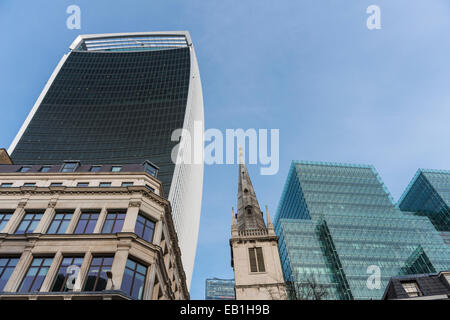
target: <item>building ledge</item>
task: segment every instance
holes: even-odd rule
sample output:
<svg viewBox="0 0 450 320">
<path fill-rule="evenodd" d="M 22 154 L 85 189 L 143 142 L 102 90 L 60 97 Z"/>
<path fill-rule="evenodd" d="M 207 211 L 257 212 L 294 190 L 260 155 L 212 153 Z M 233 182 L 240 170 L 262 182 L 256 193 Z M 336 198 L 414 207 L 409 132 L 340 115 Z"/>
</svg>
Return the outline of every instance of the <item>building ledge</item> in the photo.
<svg viewBox="0 0 450 320">
<path fill-rule="evenodd" d="M 7 292 L 0 292 L 0 300 L 135 300 L 124 292 L 119 290 L 109 290 L 107 291 L 103 291 L 89 292 L 85 291 L 77 292 L 39 292 L 29 293 Z"/>
</svg>

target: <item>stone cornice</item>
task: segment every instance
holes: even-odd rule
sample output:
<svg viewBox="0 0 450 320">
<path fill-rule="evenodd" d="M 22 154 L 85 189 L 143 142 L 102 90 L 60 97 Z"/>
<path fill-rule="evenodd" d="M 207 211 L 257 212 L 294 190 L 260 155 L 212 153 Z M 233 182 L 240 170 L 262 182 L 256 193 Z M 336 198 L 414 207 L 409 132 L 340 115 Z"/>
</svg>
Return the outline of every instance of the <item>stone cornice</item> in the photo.
<svg viewBox="0 0 450 320">
<path fill-rule="evenodd" d="M 22 187 L 0 188 L 0 195 L 25 195 L 29 196 L 32 195 L 40 195 L 47 194 L 52 196 L 60 194 L 87 194 L 91 195 L 96 194 L 132 194 L 138 192 L 163 206 L 171 206 L 168 200 L 150 191 L 144 186 L 116 187 L 68 187 L 60 186 L 58 187 Z"/>
</svg>

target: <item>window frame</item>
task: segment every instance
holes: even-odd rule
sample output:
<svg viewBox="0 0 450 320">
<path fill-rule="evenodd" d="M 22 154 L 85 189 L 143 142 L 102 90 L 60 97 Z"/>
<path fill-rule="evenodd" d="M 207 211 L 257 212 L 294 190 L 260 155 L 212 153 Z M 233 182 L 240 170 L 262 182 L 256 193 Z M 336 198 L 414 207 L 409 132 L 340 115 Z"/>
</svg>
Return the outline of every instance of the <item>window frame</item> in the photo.
<svg viewBox="0 0 450 320">
<path fill-rule="evenodd" d="M 16 171 L 20 173 L 25 173 L 29 172 L 29 171 L 31 168 L 31 166 L 22 166 Z"/>
<path fill-rule="evenodd" d="M 68 278 L 72 275 L 67 273 L 67 268 L 72 265 L 76 265 L 77 266 L 81 269 L 84 260 L 84 256 L 80 255 L 73 255 L 69 256 L 63 256 L 59 265 L 57 271 L 50 288 L 50 292 L 67 292 L 74 291 L 66 287 L 67 282 Z M 62 267 L 66 267 L 66 270 L 62 284 L 61 288 L 57 290 L 55 290 L 55 286 Z M 66 259 L 71 259 L 71 263 L 67 266 L 63 266 L 64 260 Z M 73 262 L 77 259 L 81 259 L 81 262 L 79 266 Z M 78 277 L 80 277 L 80 274 L 78 274 Z"/>
<path fill-rule="evenodd" d="M 79 165 L 79 162 L 73 161 L 67 161 L 69 162 L 65 162 L 61 167 L 60 172 L 63 173 L 71 173 L 75 172 Z M 68 169 L 72 171 L 69 171 L 66 167 L 73 164 L 74 165 L 73 169 L 71 168 Z"/>
<path fill-rule="evenodd" d="M 27 270 L 27 271 L 23 277 L 19 286 L 17 290 L 17 292 L 22 293 L 26 293 L 39 292 L 47 276 L 54 258 L 55 257 L 43 256 L 37 256 L 33 258 Z M 22 286 L 23 286 L 29 272 L 30 272 L 31 268 L 35 268 L 33 267 L 37 267 L 37 271 L 33 277 L 33 279 L 28 289 L 25 291 L 22 290 Z M 34 285 L 40 273 L 43 268 L 47 269 L 40 285 L 38 290 L 36 291 L 31 291 L 31 289 Z M 37 266 L 33 266 L 33 262 L 37 259 L 42 259 L 41 263 Z M 43 264 L 50 258 L 50 262 L 48 266 Z"/>
<path fill-rule="evenodd" d="M 103 223 L 102 228 L 100 233 L 103 234 L 114 234 L 122 231 L 124 226 L 124 224 L 126 217 L 126 210 L 123 211 L 119 210 L 112 210 L 107 212 L 105 219 Z M 112 220 L 113 222 L 111 226 L 110 231 L 106 232 L 105 231 L 105 227 L 108 221 Z M 120 231 L 113 232 L 116 225 L 117 221 L 122 221 L 122 224 L 120 228 Z M 114 219 L 108 219 L 108 218 L 113 215 L 114 215 Z M 123 219 L 121 218 L 117 218 L 120 216 L 118 215 L 123 215 Z"/>
<path fill-rule="evenodd" d="M 13 211 L 0 211 L 0 232 L 1 234 L 3 230 L 11 219 L 14 213 Z M 1 224 L 5 222 L 6 220 L 6 222 L 2 228 L 1 225 Z M 9 218 L 7 219 L 4 217 L 8 216 L 9 214 Z"/>
<path fill-rule="evenodd" d="M 137 217 L 135 225 L 134 232 L 139 238 L 144 240 L 150 243 L 153 243 L 154 239 L 155 232 L 156 226 L 157 221 L 156 223 L 153 219 L 147 217 L 147 215 L 141 212 L 139 212 Z M 148 225 L 148 223 L 153 225 L 150 241 L 146 239 L 143 237 L 145 233 L 146 228 Z M 136 230 L 138 223 L 143 225 L 142 230 L 142 235 L 139 234 Z M 142 217 L 145 221 L 145 223 L 141 223 L 139 220 L 139 217 Z"/>
<path fill-rule="evenodd" d="M 250 273 L 264 273 L 266 272 L 266 268 L 264 258 L 263 247 L 250 247 L 252 248 L 248 248 L 249 260 Z M 253 263 L 253 259 L 254 261 L 254 265 L 256 268 L 255 272 L 253 268 L 252 269 Z"/>
<path fill-rule="evenodd" d="M 52 167 L 53 166 L 47 165 L 45 165 L 43 166 L 39 169 L 40 174 L 41 173 L 46 173 L 50 171 Z M 43 171 L 45 170 L 43 169 L 49 169 L 47 170 Z"/>
<path fill-rule="evenodd" d="M 23 217 L 15 231 L 14 234 L 20 234 L 24 235 L 29 233 L 33 233 L 40 222 L 45 212 L 39 211 L 30 210 L 29 212 L 25 211 L 25 213 Z M 18 233 L 19 230 L 21 225 L 23 224 L 27 216 L 28 215 L 32 215 L 34 216 L 30 219 L 32 220 L 26 220 L 29 221 L 29 222 L 23 233 Z M 37 222 L 36 227 L 30 232 L 29 228 L 36 220 Z M 41 215 L 41 216 L 38 221 L 35 219 L 36 215 Z"/>
<path fill-rule="evenodd" d="M 411 298 L 423 296 L 423 294 L 417 282 L 418 281 L 412 280 L 410 281 L 402 281 L 401 284 L 404 290 L 408 296 L 409 297 Z M 415 291 L 410 290 L 412 289 L 415 289 Z M 417 295 L 414 294 L 418 293 L 417 294 Z"/>
<path fill-rule="evenodd" d="M 89 182 L 78 182 L 77 185 L 78 188 L 87 187 L 89 187 Z"/>
<path fill-rule="evenodd" d="M 93 173 L 98 172 L 100 171 L 102 166 L 100 165 L 92 165 L 89 170 L 89 172 L 95 172 Z M 92 170 L 95 168 L 97 170 Z"/>
<path fill-rule="evenodd" d="M 98 283 L 100 276 L 103 272 L 110 271 L 111 271 L 113 263 L 114 263 L 114 256 L 112 255 L 99 255 L 97 256 L 93 256 L 90 263 L 89 267 L 87 271 L 86 278 L 83 285 L 83 291 L 91 292 L 100 291 L 104 291 L 106 288 L 107 284 L 105 285 L 105 289 L 99 290 L 97 288 Z M 98 259 L 101 258 L 101 264 L 99 265 L 95 265 L 98 269 L 93 287 L 91 290 L 86 289 L 86 285 L 88 284 L 89 276 L 90 273 L 93 266 L 92 264 L 96 258 L 97 259 Z M 108 267 L 110 268 L 105 271 L 104 268 L 105 264 L 104 263 L 105 259 L 112 259 L 111 261 L 111 265 Z"/>
<path fill-rule="evenodd" d="M 49 234 L 55 234 L 53 235 L 60 234 L 64 234 L 66 233 L 74 214 L 74 212 L 62 211 L 56 211 L 54 216 L 48 228 L 46 233 Z M 56 220 L 57 216 L 62 214 L 63 216 L 61 220 L 60 219 L 56 231 L 57 232 L 51 233 L 49 232 Z M 65 221 L 68 221 L 68 223 L 64 231 L 65 232 L 59 232 L 62 225 Z M 70 215 L 70 219 L 66 220 L 66 216 Z"/>
<path fill-rule="evenodd" d="M 133 273 L 131 281 L 130 290 L 130 292 L 125 291 L 123 287 L 124 285 L 124 281 L 122 277 L 121 289 L 120 287 L 120 289 L 131 297 L 136 299 L 138 300 L 142 300 L 145 290 L 145 282 L 148 272 L 148 270 L 149 266 L 140 262 L 139 261 L 131 257 L 127 257 L 127 262 L 124 269 L 124 276 L 127 269 L 131 271 Z M 141 295 L 140 297 L 136 297 L 132 296 L 133 288 L 134 290 L 136 275 L 138 274 L 144 277 Z M 134 269 L 129 268 L 128 265 L 128 261 L 130 261 L 135 264 Z M 145 273 L 143 274 L 139 271 L 138 270 L 139 265 L 145 268 Z"/>
<path fill-rule="evenodd" d="M 74 234 L 92 234 L 95 230 L 96 225 L 97 225 L 100 214 L 100 212 L 96 211 L 92 211 L 84 212 L 82 211 L 80 215 L 74 230 L 73 233 Z M 76 232 L 80 223 L 82 220 L 86 220 L 87 221 L 85 226 L 84 227 L 83 232 L 79 233 L 80 232 Z M 92 232 L 86 233 L 86 229 L 88 228 L 90 220 L 91 221 L 95 221 L 95 223 Z M 83 219 L 83 215 L 89 215 L 88 219 Z M 93 219 L 92 218 L 93 215 L 97 215 L 96 219 L 95 220 Z"/>
<path fill-rule="evenodd" d="M 0 188 L 9 188 L 13 187 L 13 183 L 11 183 L 7 182 L 9 183 L 4 183 L 0 184 Z"/>
<path fill-rule="evenodd" d="M 100 182 L 99 185 L 100 188 L 106 188 L 111 187 L 111 184 L 113 183 L 109 182 Z"/>
<path fill-rule="evenodd" d="M 0 259 L 7 259 L 7 261 L 5 265 L 1 265 L 0 268 L 0 280 L 4 275 L 8 268 L 11 269 L 12 269 L 12 271 L 5 283 L 5 285 L 6 285 L 15 269 L 20 259 L 20 256 L 0 256 Z M 14 266 L 11 266 L 10 264 L 11 260 L 17 260 Z M 2 288 L 0 285 L 0 292 L 2 292 L 4 288 L 4 285 Z"/>
</svg>

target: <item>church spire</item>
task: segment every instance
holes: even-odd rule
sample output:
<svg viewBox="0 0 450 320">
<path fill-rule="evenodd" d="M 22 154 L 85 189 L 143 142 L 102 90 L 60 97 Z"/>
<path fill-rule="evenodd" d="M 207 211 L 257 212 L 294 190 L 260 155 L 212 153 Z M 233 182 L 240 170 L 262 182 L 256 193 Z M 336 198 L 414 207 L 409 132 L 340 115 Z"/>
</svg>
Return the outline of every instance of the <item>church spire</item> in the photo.
<svg viewBox="0 0 450 320">
<path fill-rule="evenodd" d="M 238 179 L 238 200 L 237 223 L 239 231 L 249 230 L 253 229 L 266 229 L 264 221 L 263 214 L 259 206 L 256 195 L 244 162 L 242 154 L 242 150 L 240 150 L 239 178 Z"/>
</svg>

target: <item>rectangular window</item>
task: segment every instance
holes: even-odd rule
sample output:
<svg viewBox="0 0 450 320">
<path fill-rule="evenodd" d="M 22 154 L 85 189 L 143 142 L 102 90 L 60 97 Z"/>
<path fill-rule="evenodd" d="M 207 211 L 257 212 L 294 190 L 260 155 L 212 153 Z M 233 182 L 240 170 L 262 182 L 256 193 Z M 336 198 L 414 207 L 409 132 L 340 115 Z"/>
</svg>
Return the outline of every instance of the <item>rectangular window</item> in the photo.
<svg viewBox="0 0 450 320">
<path fill-rule="evenodd" d="M 249 254 L 250 268 L 251 272 L 265 272 L 264 260 L 263 255 L 262 248 L 260 247 L 256 247 L 258 248 L 249 248 Z"/>
<path fill-rule="evenodd" d="M 417 297 L 422 295 L 420 290 L 416 282 L 414 281 L 410 281 L 412 282 L 402 282 L 402 285 L 409 297 Z"/>
<path fill-rule="evenodd" d="M 64 184 L 60 183 L 52 183 L 51 182 L 50 187 L 56 187 L 61 186 Z"/>
<path fill-rule="evenodd" d="M 11 257 L 0 257 L 0 292 L 3 291 L 3 290 L 19 260 L 19 258 Z"/>
<path fill-rule="evenodd" d="M 112 172 L 120 172 L 122 170 L 122 166 L 112 166 L 111 169 Z"/>
<path fill-rule="evenodd" d="M 93 233 L 96 224 L 99 216 L 99 213 L 82 213 L 78 222 L 77 226 L 75 230 L 75 234 L 88 234 Z"/>
<path fill-rule="evenodd" d="M 30 267 L 21 284 L 18 291 L 22 293 L 29 292 L 37 292 L 39 291 L 44 280 L 47 274 L 53 259 L 54 258 L 37 257 L 33 259 Z"/>
<path fill-rule="evenodd" d="M 133 186 L 133 182 L 123 182 L 122 185 L 122 187 L 126 187 Z"/>
<path fill-rule="evenodd" d="M 153 193 L 155 192 L 155 189 L 151 187 L 148 185 L 144 186 L 146 187 L 146 189 Z"/>
<path fill-rule="evenodd" d="M 46 173 L 50 171 L 51 167 L 52 166 L 43 166 L 39 171 L 42 173 Z"/>
<path fill-rule="evenodd" d="M 99 172 L 101 167 L 102 166 L 91 166 L 90 171 L 91 172 Z"/>
<path fill-rule="evenodd" d="M 13 186 L 13 183 L 2 183 L 1 186 L 3 188 L 8 188 Z"/>
<path fill-rule="evenodd" d="M 80 269 L 83 262 L 83 257 L 64 257 L 59 268 L 58 272 L 52 287 L 51 292 L 63 292 L 72 291 Z"/>
<path fill-rule="evenodd" d="M 68 162 L 64 164 L 61 170 L 61 172 L 74 172 L 78 165 L 78 163 L 76 162 Z"/>
<path fill-rule="evenodd" d="M 22 186 L 27 187 L 32 187 L 37 185 L 34 183 L 24 183 L 24 185 Z"/>
<path fill-rule="evenodd" d="M 65 233 L 73 215 L 73 213 L 62 213 L 57 212 L 47 232 L 49 234 L 63 234 Z"/>
<path fill-rule="evenodd" d="M 40 212 L 35 212 L 33 213 L 26 213 L 22 221 L 16 231 L 15 234 L 21 234 L 32 233 L 35 229 L 40 221 L 44 213 Z"/>
<path fill-rule="evenodd" d="M 153 166 L 146 162 L 144 165 L 144 171 L 150 175 L 154 177 L 156 177 L 158 171 L 156 167 Z"/>
<path fill-rule="evenodd" d="M 118 213 L 108 213 L 104 224 L 102 229 L 102 233 L 107 233 L 105 234 L 121 232 L 124 222 L 126 214 L 121 212 L 116 212 Z"/>
<path fill-rule="evenodd" d="M 122 290 L 132 297 L 136 299 L 141 300 L 143 295 L 144 289 L 145 280 L 147 269 L 144 265 L 138 263 L 128 258 L 126 265 L 121 286 L 121 290 Z"/>
<path fill-rule="evenodd" d="M 135 232 L 137 236 L 147 241 L 148 242 L 152 242 L 155 225 L 155 223 L 149 219 L 140 214 L 139 213 L 137 220 L 135 228 Z"/>
<path fill-rule="evenodd" d="M 111 182 L 101 182 L 99 185 L 99 187 L 110 187 L 111 186 Z"/>
<path fill-rule="evenodd" d="M 100 291 L 105 290 L 107 283 L 108 278 L 107 277 L 106 272 L 111 270 L 112 265 L 113 261 L 113 257 L 93 257 L 89 270 L 85 284 L 84 291 Z"/>
<path fill-rule="evenodd" d="M 13 213 L 4 212 L 0 212 L 0 232 L 4 229 L 7 224 L 12 216 Z"/>
<path fill-rule="evenodd" d="M 88 187 L 89 185 L 89 183 L 87 182 L 79 182 L 78 184 L 77 182 L 77 187 Z"/>
<path fill-rule="evenodd" d="M 30 166 L 25 166 L 21 167 L 18 171 L 19 172 L 24 173 L 28 172 L 31 168 Z"/>
</svg>

